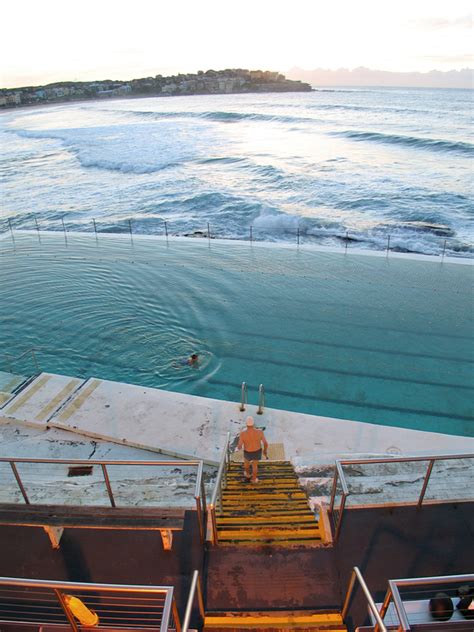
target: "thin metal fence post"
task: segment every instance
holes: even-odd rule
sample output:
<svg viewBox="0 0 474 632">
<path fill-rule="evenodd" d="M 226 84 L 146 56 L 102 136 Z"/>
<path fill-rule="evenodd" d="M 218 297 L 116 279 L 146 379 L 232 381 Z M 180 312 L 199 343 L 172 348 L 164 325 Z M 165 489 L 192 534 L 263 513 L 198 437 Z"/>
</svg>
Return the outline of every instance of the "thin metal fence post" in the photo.
<svg viewBox="0 0 474 632">
<path fill-rule="evenodd" d="M 426 491 L 431 474 L 434 464 L 434 460 L 430 460 L 429 463 L 427 471 L 423 485 L 417 505 L 417 508 L 420 509 L 422 505 L 423 501 Z"/>
<path fill-rule="evenodd" d="M 346 254 L 347 253 L 348 243 L 349 238 L 348 235 L 348 231 L 346 231 L 345 249 Z"/>
<path fill-rule="evenodd" d="M 210 230 L 210 226 L 208 221 L 207 226 L 207 230 L 208 238 L 209 242 L 211 238 Z"/>
<path fill-rule="evenodd" d="M 442 254 L 442 258 L 444 258 L 446 250 L 447 240 L 446 238 L 444 241 L 444 244 Z"/>
<path fill-rule="evenodd" d="M 300 243 L 300 231 L 298 226 L 297 231 L 297 245 L 301 244 Z"/>
<path fill-rule="evenodd" d="M 68 620 L 71 627 L 74 632 L 79 632 L 77 624 L 73 616 L 68 607 L 63 595 L 60 590 L 54 588 L 54 592 Z"/>
<path fill-rule="evenodd" d="M 207 509 L 206 493 L 204 481 L 205 480 L 201 479 L 201 496 L 203 511 L 204 515 L 206 513 Z"/>
<path fill-rule="evenodd" d="M 346 495 L 344 491 L 342 494 L 341 502 L 337 524 L 334 539 L 336 543 L 338 540 L 341 529 L 344 510 L 346 502 Z"/>
<path fill-rule="evenodd" d="M 64 220 L 64 217 L 61 217 L 62 224 L 65 237 L 66 238 L 67 238 L 66 231 L 67 233 Z"/>
<path fill-rule="evenodd" d="M 15 464 L 13 461 L 10 461 L 10 465 L 16 480 L 21 492 L 26 504 L 30 504 L 29 498 L 28 497 Z"/>
<path fill-rule="evenodd" d="M 388 235 L 387 244 L 387 253 L 388 253 L 390 249 L 390 245 L 391 235 Z"/>
<path fill-rule="evenodd" d="M 181 624 L 175 598 L 174 599 L 174 595 L 173 594 L 172 607 L 172 616 L 174 621 L 175 627 L 176 632 L 181 632 Z"/>
<path fill-rule="evenodd" d="M 167 226 L 167 222 L 166 220 L 164 221 L 165 233 L 166 239 L 168 239 L 168 231 Z"/>
<path fill-rule="evenodd" d="M 250 242 L 252 242 L 253 241 L 252 226 L 251 224 L 249 229 L 250 233 Z"/>
<path fill-rule="evenodd" d="M 130 218 L 128 221 L 129 224 L 129 228 L 130 236 L 133 237 L 132 228 L 132 222 Z"/>
<path fill-rule="evenodd" d="M 8 222 L 12 237 L 13 238 L 14 238 L 12 225 L 11 220 L 12 219 L 8 218 Z"/>
<path fill-rule="evenodd" d="M 92 220 L 93 222 L 94 231 L 96 235 L 97 237 L 97 232 L 96 223 L 95 219 Z"/>
<path fill-rule="evenodd" d="M 334 477 L 333 481 L 331 497 L 329 509 L 329 513 L 333 514 L 334 510 L 334 506 L 335 498 L 337 491 L 338 473 L 338 469 L 335 467 Z"/>
<path fill-rule="evenodd" d="M 343 606 L 341 612 L 341 618 L 343 622 L 347 615 L 348 610 L 350 601 L 354 587 L 355 583 L 356 577 L 354 569 L 353 568 L 350 578 Z"/>
<path fill-rule="evenodd" d="M 106 486 L 110 502 L 112 507 L 116 507 L 116 506 L 111 486 L 110 481 L 108 474 L 107 469 L 105 464 L 101 464 L 101 466 Z"/>
</svg>

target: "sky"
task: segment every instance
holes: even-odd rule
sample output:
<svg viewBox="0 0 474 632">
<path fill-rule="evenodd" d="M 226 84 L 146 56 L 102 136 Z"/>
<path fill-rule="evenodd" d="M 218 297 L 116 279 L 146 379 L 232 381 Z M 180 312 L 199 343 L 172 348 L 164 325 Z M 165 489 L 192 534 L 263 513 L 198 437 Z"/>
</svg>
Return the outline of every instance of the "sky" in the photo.
<svg viewBox="0 0 474 632">
<path fill-rule="evenodd" d="M 268 69 L 284 72 L 295 66 L 308 70 L 316 68 L 355 68 L 360 66 L 389 71 L 459 70 L 473 65 L 471 0 L 198 0 L 24 0 L 4 2 L 0 11 L 0 87 L 7 88 L 69 80 L 123 79 L 228 68 Z"/>
</svg>

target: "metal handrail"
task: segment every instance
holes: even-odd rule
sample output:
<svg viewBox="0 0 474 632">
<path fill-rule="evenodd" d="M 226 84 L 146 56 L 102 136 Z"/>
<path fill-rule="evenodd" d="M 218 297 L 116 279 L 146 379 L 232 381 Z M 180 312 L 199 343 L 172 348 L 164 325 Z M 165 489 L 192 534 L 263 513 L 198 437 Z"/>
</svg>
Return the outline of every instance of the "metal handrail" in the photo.
<svg viewBox="0 0 474 632">
<path fill-rule="evenodd" d="M 421 509 L 435 462 L 447 460 L 457 460 L 474 458 L 474 454 L 439 455 L 433 455 L 406 457 L 388 457 L 369 459 L 335 460 L 335 471 L 329 507 L 329 513 L 334 518 L 337 510 L 339 513 L 335 526 L 335 533 L 334 538 L 337 542 L 341 528 L 344 510 L 346 504 L 346 500 L 350 493 L 344 473 L 343 466 L 350 465 L 415 462 L 427 461 L 428 465 L 423 484 L 417 503 L 417 507 Z M 340 480 L 342 488 L 341 502 L 338 510 L 334 508 L 337 491 L 337 485 Z"/>
<path fill-rule="evenodd" d="M 241 401 L 239 410 L 242 412 L 245 411 L 245 406 L 248 402 L 248 390 L 246 382 L 242 382 L 241 389 Z"/>
<path fill-rule="evenodd" d="M 200 617 L 204 620 L 205 612 L 201 583 L 200 584 L 199 573 L 196 569 L 193 574 L 191 585 L 186 606 L 181 632 L 188 632 L 192 610 L 196 595 L 197 595 Z"/>
<path fill-rule="evenodd" d="M 41 464 L 90 465 L 88 466 L 100 465 L 111 507 L 115 508 L 116 504 L 111 483 L 108 473 L 107 466 L 167 466 L 190 467 L 197 467 L 194 495 L 198 520 L 201 541 L 205 542 L 205 529 L 204 518 L 207 508 L 204 482 L 203 477 L 203 460 L 184 461 L 171 461 L 117 460 L 73 459 L 32 458 L 18 457 L 0 457 L 0 463 L 8 463 L 10 466 L 23 498 L 26 504 L 40 504 L 31 502 L 26 489 L 16 465 L 20 463 Z"/>
<path fill-rule="evenodd" d="M 229 461 L 229 453 L 230 433 L 228 432 L 217 475 L 215 485 L 210 504 L 209 503 L 208 513 L 211 529 L 211 540 L 214 545 L 217 544 L 218 538 L 216 516 L 216 507 L 221 502 L 220 498 L 223 485 L 225 486 L 226 482 L 226 472 Z"/>
<path fill-rule="evenodd" d="M 410 632 L 411 628 L 401 595 L 400 596 L 399 587 L 428 586 L 444 585 L 450 583 L 469 583 L 474 581 L 474 574 L 457 575 L 413 578 L 389 580 L 389 587 L 385 596 L 380 612 L 380 616 L 384 618 L 388 610 L 391 600 L 393 602 L 400 624 L 402 632 Z"/>
<path fill-rule="evenodd" d="M 368 605 L 376 620 L 377 624 L 374 632 L 387 632 L 387 629 L 383 621 L 383 618 L 378 610 L 362 575 L 358 567 L 354 566 L 352 571 L 341 614 L 341 617 L 344 622 L 347 615 L 356 580 L 357 579 L 362 589 L 367 600 Z"/>
<path fill-rule="evenodd" d="M 3 356 L 6 360 L 9 370 L 12 374 L 14 372 L 13 367 L 13 363 L 17 362 L 30 353 L 35 367 L 38 372 L 40 371 L 38 363 L 36 357 L 35 352 L 39 352 L 39 349 L 35 347 L 31 347 L 23 352 L 19 356 L 14 356 L 8 353 L 3 354 Z"/>
<path fill-rule="evenodd" d="M 259 396 L 257 414 L 259 415 L 263 414 L 265 403 L 265 390 L 263 384 L 259 384 Z"/>
<path fill-rule="evenodd" d="M 44 589 L 50 591 L 55 596 L 59 603 L 74 632 L 78 632 L 83 626 L 76 621 L 72 612 L 66 602 L 64 593 L 84 592 L 129 593 L 140 595 L 147 594 L 164 596 L 164 603 L 160 621 L 160 632 L 166 632 L 172 628 L 182 632 L 182 628 L 177 609 L 173 586 L 154 586 L 125 584 L 87 583 L 64 581 L 28 579 L 5 577 L 0 577 L 0 586 Z M 174 625 L 169 624 L 173 621 Z M 130 625 L 126 627 L 134 627 Z"/>
</svg>

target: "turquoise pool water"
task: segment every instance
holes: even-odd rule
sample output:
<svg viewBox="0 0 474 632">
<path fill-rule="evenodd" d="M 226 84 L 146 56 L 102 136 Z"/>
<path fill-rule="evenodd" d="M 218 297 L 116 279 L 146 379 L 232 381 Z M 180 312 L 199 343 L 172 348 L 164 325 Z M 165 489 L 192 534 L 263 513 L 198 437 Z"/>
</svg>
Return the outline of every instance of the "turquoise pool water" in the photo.
<svg viewBox="0 0 474 632">
<path fill-rule="evenodd" d="M 99 236 L 48 234 L 15 234 L 15 243 L 7 236 L 0 240 L 0 294 L 1 308 L 0 353 L 19 354 L 29 347 L 41 348 L 38 358 L 42 370 L 77 376 L 94 376 L 220 399 L 239 400 L 242 380 L 249 384 L 249 400 L 256 404 L 258 384 L 265 384 L 267 406 L 387 425 L 474 436 L 473 412 L 472 265 L 318 250 L 195 240 L 178 241 L 108 235 Z M 198 368 L 183 366 L 179 361 L 195 350 L 202 355 Z M 15 368 L 18 373 L 32 372 L 25 359 Z"/>
</svg>

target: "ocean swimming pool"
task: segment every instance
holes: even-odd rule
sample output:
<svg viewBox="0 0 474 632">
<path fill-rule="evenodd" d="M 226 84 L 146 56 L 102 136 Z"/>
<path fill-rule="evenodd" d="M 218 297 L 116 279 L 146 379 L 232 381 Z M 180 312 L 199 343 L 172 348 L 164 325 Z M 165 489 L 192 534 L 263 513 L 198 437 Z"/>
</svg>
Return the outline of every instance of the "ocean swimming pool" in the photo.
<svg viewBox="0 0 474 632">
<path fill-rule="evenodd" d="M 474 436 L 473 412 L 472 265 L 447 262 L 316 249 L 202 240 L 169 240 L 100 234 L 97 239 L 92 235 L 45 233 L 17 233 L 0 239 L 0 353 L 18 355 L 31 346 L 41 349 L 37 356 L 42 370 L 80 377 L 92 376 L 238 402 L 242 380 L 249 384 L 249 401 L 256 404 L 258 384 L 265 385 L 267 406 L 371 423 Z M 195 350 L 202 356 L 198 367 L 186 367 L 179 361 Z M 26 358 L 14 369 L 19 373 L 33 372 Z"/>
</svg>

